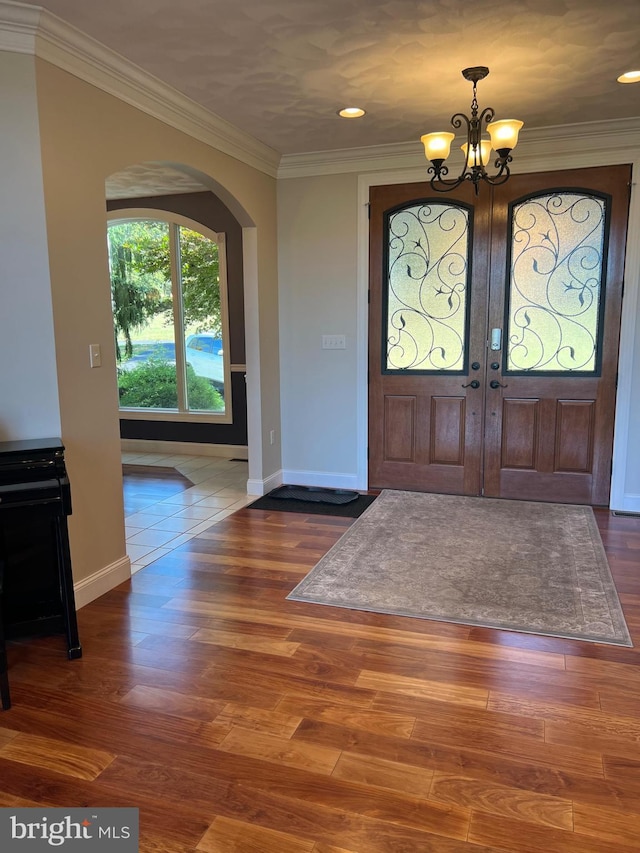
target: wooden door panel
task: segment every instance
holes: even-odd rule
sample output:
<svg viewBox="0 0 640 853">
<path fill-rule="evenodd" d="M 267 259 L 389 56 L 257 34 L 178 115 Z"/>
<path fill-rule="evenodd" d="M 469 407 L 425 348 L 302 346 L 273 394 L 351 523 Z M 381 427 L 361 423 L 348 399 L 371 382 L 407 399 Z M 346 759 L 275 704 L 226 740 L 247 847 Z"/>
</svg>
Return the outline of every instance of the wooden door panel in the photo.
<svg viewBox="0 0 640 853">
<path fill-rule="evenodd" d="M 387 462 L 397 462 L 412 463 L 416 462 L 416 440 L 417 400 L 416 396 L 387 395 L 384 399 L 384 420 L 383 433 L 384 437 L 383 460 Z"/>
<path fill-rule="evenodd" d="M 394 488 L 413 490 L 438 491 L 462 494 L 465 488 L 465 438 L 469 432 L 467 425 L 468 415 L 464 396 L 451 397 L 398 394 L 385 394 L 383 398 L 381 428 L 378 432 L 383 443 L 370 458 L 370 484 L 372 488 L 381 487 L 373 484 L 394 481 Z"/>
<path fill-rule="evenodd" d="M 536 399 L 520 399 L 504 398 L 503 403 L 502 426 L 502 468 L 523 469 L 537 469 L 537 453 L 539 426 L 539 417 L 540 401 Z"/>
<path fill-rule="evenodd" d="M 596 397 L 599 379 L 587 377 L 579 380 L 555 377 L 547 380 L 544 388 L 540 379 L 519 376 L 506 378 L 507 388 L 488 393 L 489 405 L 486 416 L 484 494 L 488 496 L 564 502 L 589 503 L 584 496 L 592 492 L 596 434 Z M 533 381 L 536 387 L 531 390 L 544 391 L 540 396 L 529 396 L 528 391 Z M 579 399 L 575 394 L 576 380 L 583 391 Z M 534 484 L 539 475 L 540 487 Z M 523 488 L 527 492 L 518 493 L 518 488 Z"/>
<path fill-rule="evenodd" d="M 584 476 L 580 474 L 503 469 L 500 473 L 500 497 L 506 499 L 513 499 L 562 503 L 589 504 L 592 490 L 592 479 L 591 475 Z"/>
<path fill-rule="evenodd" d="M 430 437 L 430 464 L 464 466 L 465 429 L 466 417 L 465 397 L 431 397 Z"/>
<path fill-rule="evenodd" d="M 555 460 L 554 471 L 559 472 L 569 472 L 587 474 L 591 474 L 593 467 L 593 456 L 595 409 L 595 400 L 557 400 L 557 408 L 555 445 Z"/>
</svg>

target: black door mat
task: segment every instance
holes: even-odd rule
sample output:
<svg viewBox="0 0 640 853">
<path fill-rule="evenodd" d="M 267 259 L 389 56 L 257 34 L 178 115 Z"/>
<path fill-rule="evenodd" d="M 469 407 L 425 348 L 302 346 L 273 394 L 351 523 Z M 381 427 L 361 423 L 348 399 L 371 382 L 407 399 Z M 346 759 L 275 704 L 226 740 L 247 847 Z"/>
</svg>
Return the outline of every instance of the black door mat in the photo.
<svg viewBox="0 0 640 853">
<path fill-rule="evenodd" d="M 250 509 L 256 509 L 266 511 L 278 511 L 339 516 L 355 518 L 360 516 L 371 504 L 377 496 L 339 490 L 319 489 L 304 487 L 283 486 L 258 499 L 246 507 Z M 291 492 L 283 492 L 283 490 L 295 490 L 296 497 L 291 496 Z M 336 498 L 342 502 L 337 503 Z"/>
<path fill-rule="evenodd" d="M 336 489 L 296 485 L 284 485 L 273 490 L 269 494 L 270 497 L 280 499 L 291 499 L 323 503 L 338 504 L 344 504 L 349 503 L 357 499 L 359 495 L 358 491 L 340 489 Z"/>
</svg>

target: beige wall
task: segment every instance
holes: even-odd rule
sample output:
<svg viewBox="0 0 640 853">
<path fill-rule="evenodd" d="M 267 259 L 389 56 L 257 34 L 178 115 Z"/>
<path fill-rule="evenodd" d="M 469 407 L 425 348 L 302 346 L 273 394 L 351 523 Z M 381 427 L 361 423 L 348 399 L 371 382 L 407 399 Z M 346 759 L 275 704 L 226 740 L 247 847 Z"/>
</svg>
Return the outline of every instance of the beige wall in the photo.
<svg viewBox="0 0 640 853">
<path fill-rule="evenodd" d="M 275 250 L 275 180 L 157 120 L 40 59 L 36 61 L 37 85 L 47 226 L 62 434 L 66 445 L 74 508 L 70 529 L 75 581 L 83 580 L 121 560 L 125 554 L 115 364 L 106 242 L 105 177 L 131 164 L 155 160 L 185 165 L 209 175 L 230 193 L 244 210 L 244 222 L 256 225 L 257 255 L 257 290 L 260 340 L 247 341 L 247 351 L 259 349 L 261 406 L 256 422 L 274 424 L 279 434 L 279 396 L 277 314 L 277 274 Z M 279 448 L 268 445 L 263 451 L 263 475 L 279 465 Z M 102 368 L 89 368 L 89 344 L 102 345 Z"/>
</svg>

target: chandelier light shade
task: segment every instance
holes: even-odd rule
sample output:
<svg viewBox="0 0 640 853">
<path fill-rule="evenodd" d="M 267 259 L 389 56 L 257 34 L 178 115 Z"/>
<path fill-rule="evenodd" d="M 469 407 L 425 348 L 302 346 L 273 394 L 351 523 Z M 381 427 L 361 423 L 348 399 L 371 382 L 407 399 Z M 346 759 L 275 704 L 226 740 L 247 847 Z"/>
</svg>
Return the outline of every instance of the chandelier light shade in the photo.
<svg viewBox="0 0 640 853">
<path fill-rule="evenodd" d="M 487 125 L 487 130 L 491 139 L 491 147 L 499 154 L 506 149 L 507 153 L 517 146 L 519 132 L 524 123 L 522 121 L 511 119 L 506 119 L 492 122 Z"/>
<path fill-rule="evenodd" d="M 461 148 L 465 156 L 468 170 L 478 166 L 485 166 L 489 163 L 492 147 L 490 140 L 480 140 L 479 147 L 474 148 L 470 148 L 468 143 L 464 143 Z"/>
<path fill-rule="evenodd" d="M 492 185 L 505 183 L 510 175 L 509 165 L 512 161 L 511 151 L 516 147 L 519 131 L 523 125 L 522 121 L 511 119 L 494 121 L 494 110 L 487 106 L 480 114 L 477 99 L 477 83 L 490 73 L 487 67 L 479 66 L 462 70 L 462 76 L 473 84 L 473 94 L 470 117 L 458 112 L 451 117 L 451 124 L 454 129 L 466 128 L 467 142 L 461 146 L 465 156 L 463 169 L 457 177 L 447 178 L 449 171 L 445 163 L 450 153 L 450 146 L 456 134 L 448 132 L 427 133 L 421 137 L 427 159 L 431 164 L 427 172 L 432 176 L 430 182 L 432 189 L 441 192 L 450 191 L 467 180 L 473 183 L 477 195 L 480 180 Z M 497 172 L 491 176 L 487 171 L 492 149 L 497 154 L 494 165 Z M 490 140 L 482 138 L 483 124 L 489 134 Z"/>
<path fill-rule="evenodd" d="M 432 161 L 437 160 L 444 160 L 448 158 L 452 141 L 456 136 L 449 132 L 437 133 L 424 134 L 421 139 L 425 149 L 425 154 L 428 159 Z"/>
</svg>

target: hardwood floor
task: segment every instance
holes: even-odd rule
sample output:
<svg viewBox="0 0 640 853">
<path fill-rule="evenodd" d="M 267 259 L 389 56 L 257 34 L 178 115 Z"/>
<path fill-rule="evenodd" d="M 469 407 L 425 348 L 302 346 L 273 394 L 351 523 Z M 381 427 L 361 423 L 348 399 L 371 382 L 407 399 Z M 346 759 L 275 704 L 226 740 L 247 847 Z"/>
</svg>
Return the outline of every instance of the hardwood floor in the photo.
<svg viewBox="0 0 640 853">
<path fill-rule="evenodd" d="M 8 645 L 13 709 L 0 715 L 0 806 L 137 806 L 140 810 L 142 853 L 454 853 L 623 853 L 640 849 L 640 650 L 288 602 L 285 596 L 352 523 L 350 519 L 242 509 L 146 568 L 78 613 L 84 658 L 67 662 L 61 637 L 33 639 Z M 596 513 L 631 633 L 640 645 L 640 520 Z"/>
</svg>

